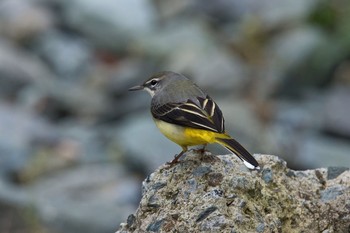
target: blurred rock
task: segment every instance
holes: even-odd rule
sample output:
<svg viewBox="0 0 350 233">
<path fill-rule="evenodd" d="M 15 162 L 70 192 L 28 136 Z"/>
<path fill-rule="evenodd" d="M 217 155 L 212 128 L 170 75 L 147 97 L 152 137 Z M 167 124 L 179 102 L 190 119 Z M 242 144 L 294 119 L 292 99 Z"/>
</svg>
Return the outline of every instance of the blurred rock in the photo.
<svg viewBox="0 0 350 233">
<path fill-rule="evenodd" d="M 178 19 L 164 24 L 155 29 L 154 33 L 147 35 L 143 38 L 139 38 L 137 42 L 141 48 L 140 49 L 144 50 L 148 54 L 159 57 L 166 57 L 170 56 L 175 55 L 181 52 L 186 54 L 190 57 L 195 56 L 194 52 L 198 52 L 202 49 L 208 48 L 212 43 L 212 36 L 209 32 L 204 23 L 198 20 L 194 20 L 194 19 L 190 21 Z M 186 49 L 191 49 L 187 53 Z M 173 60 L 179 62 L 181 61 Z"/>
<path fill-rule="evenodd" d="M 324 120 L 324 130 L 331 134 L 342 137 L 344 137 L 350 140 L 350 110 L 349 106 L 350 100 L 350 86 L 339 86 L 330 89 L 329 93 L 326 98 L 325 102 L 325 106 L 324 113 L 325 113 Z"/>
<path fill-rule="evenodd" d="M 302 144 L 298 146 L 300 162 L 308 164 L 308 167 L 331 166 L 343 166 L 350 167 L 349 155 L 350 147 L 349 142 L 345 140 L 333 139 L 335 138 L 325 136 L 309 135 L 308 137 L 304 137 Z"/>
<path fill-rule="evenodd" d="M 175 1 L 169 0 L 154 0 L 155 4 L 160 17 L 163 20 L 171 19 L 173 17 L 180 16 L 180 14 L 192 9 L 195 3 L 195 0 L 179 0 Z"/>
<path fill-rule="evenodd" d="M 37 140 L 41 140 L 45 143 L 56 140 L 57 132 L 44 120 L 36 115 L 27 112 L 22 109 L 12 107 L 11 105 L 0 104 L 0 164 L 2 173 L 20 173 L 30 160 L 31 156 L 32 143 Z"/>
<path fill-rule="evenodd" d="M 196 82 L 203 88 L 211 88 L 215 90 L 232 90 L 232 88 L 236 90 L 240 89 L 245 83 L 246 69 L 245 64 L 232 54 L 231 54 L 222 46 L 213 42 L 213 37 L 203 23 L 194 20 L 186 23 L 182 22 L 182 20 L 178 20 L 171 24 L 170 23 L 159 29 L 158 33 L 143 39 L 142 47 L 156 56 L 160 57 L 164 56 L 168 57 L 167 61 L 163 66 L 165 70 L 171 70 L 183 73 Z"/>
<path fill-rule="evenodd" d="M 29 192 L 35 206 L 46 224 L 65 232 L 87 232 L 91 233 L 98 232 L 112 232 L 115 228 L 115 220 L 120 221 L 126 218 L 128 213 L 135 209 L 135 204 L 139 199 L 140 188 L 138 179 L 131 177 L 122 167 L 110 164 L 92 164 L 92 165 L 77 167 L 67 170 L 63 173 L 46 177 L 39 180 L 31 187 Z"/>
<path fill-rule="evenodd" d="M 118 1 L 110 0 L 97 1 L 93 0 L 67 0 L 59 2 L 62 7 L 66 23 L 71 27 L 83 33 L 100 47 L 123 51 L 125 51 L 130 44 L 130 41 L 145 34 L 150 33 L 154 26 L 154 19 L 155 13 L 150 1 L 144 0 L 122 0 Z"/>
<path fill-rule="evenodd" d="M 149 176 L 143 183 L 143 188 L 142 198 L 138 209 L 135 214 L 129 216 L 127 223 L 122 224 L 118 232 L 168 232 L 175 229 L 180 232 L 270 232 L 307 231 L 317 232 L 321 229 L 330 232 L 346 232 L 349 227 L 349 221 L 350 171 L 342 172 L 336 179 L 327 180 L 327 169 L 321 168 L 315 170 L 295 171 L 288 169 L 285 162 L 274 156 L 268 155 L 262 155 L 256 156 L 262 167 L 262 172 L 250 171 L 242 165 L 239 159 L 230 155 L 222 155 L 216 160 L 209 163 L 202 160 L 195 154 L 190 154 L 182 163 L 169 168 L 162 166 Z M 210 166 L 211 171 L 204 175 L 194 177 L 194 171 L 203 166 Z M 321 215 L 322 221 L 318 221 Z"/>
<path fill-rule="evenodd" d="M 172 160 L 174 155 L 181 152 L 181 147 L 172 142 L 160 133 L 153 121 L 150 113 L 140 113 L 138 116 L 130 117 L 119 125 L 116 131 L 116 138 L 115 140 L 122 149 L 125 163 L 136 166 L 143 169 L 148 172 L 149 172 L 165 162 Z"/>
<path fill-rule="evenodd" d="M 253 17 L 258 17 L 262 22 L 264 26 L 269 27 L 274 27 L 285 24 L 290 24 L 293 22 L 299 22 L 306 19 L 317 6 L 318 0 L 307 1 L 307 2 L 300 0 L 286 0 L 282 2 L 277 0 L 267 0 L 261 1 L 254 0 L 245 2 L 237 1 L 235 2 L 241 6 L 237 9 L 244 9 L 245 7 L 246 12 L 243 12 Z"/>
<path fill-rule="evenodd" d="M 104 69 L 107 71 L 104 75 L 107 79 L 105 88 L 113 95 L 117 97 L 122 96 L 126 94 L 130 97 L 131 96 L 136 96 L 128 93 L 128 89 L 133 86 L 139 85 L 149 78 L 155 66 L 152 61 L 151 62 L 149 58 L 146 62 L 143 58 L 130 57 L 132 58 L 124 59 L 119 62 L 117 66 L 111 67 L 108 69 Z"/>
<path fill-rule="evenodd" d="M 80 232 L 82 231 L 91 233 L 98 232 L 112 232 L 115 228 L 115 219 L 117 218 L 119 222 L 126 218 L 128 214 L 136 209 L 136 204 L 139 200 L 140 189 L 139 180 L 126 172 L 122 167 L 111 164 L 92 164 L 90 165 L 73 167 L 61 173 L 52 174 L 41 178 L 29 185 L 23 186 L 16 186 L 5 182 L 0 177 L 0 194 L 1 202 L 6 203 L 19 207 L 30 207 L 39 212 L 40 217 L 45 223 L 45 225 L 55 229 L 59 232 Z"/>
<path fill-rule="evenodd" d="M 218 1 L 197 1 L 197 7 L 216 20 L 220 23 L 230 22 L 241 19 L 244 20 L 248 18 L 256 18 L 266 27 L 274 27 L 293 22 L 297 22 L 306 19 L 315 7 L 319 0 L 314 0 L 306 2 L 301 0 L 286 0 L 282 1 L 274 0 L 255 0 L 241 1 L 237 0 L 233 1 L 229 0 L 220 0 Z"/>
<path fill-rule="evenodd" d="M 303 27 L 298 27 L 288 30 L 283 33 L 279 34 L 275 39 L 273 39 L 268 47 L 268 54 L 274 54 L 275 61 L 273 65 L 276 69 L 282 70 L 282 74 L 293 67 L 302 64 L 309 55 L 325 41 L 325 35 L 319 30 L 313 27 L 309 26 L 305 26 Z"/>
<path fill-rule="evenodd" d="M 53 71 L 60 77 L 73 79 L 77 79 L 82 76 L 85 75 L 89 66 L 89 63 L 92 59 L 92 51 L 90 47 L 86 41 L 80 38 L 69 35 L 56 31 L 51 31 L 43 34 L 37 39 L 36 46 L 36 50 L 38 50 L 39 54 L 45 62 L 47 62 Z"/>
<path fill-rule="evenodd" d="M 249 79 L 246 78 L 247 72 L 245 64 L 233 55 L 228 53 L 223 50 L 218 48 L 212 49 L 207 49 L 196 52 L 193 51 L 194 57 L 192 57 L 193 60 L 187 61 L 187 65 L 180 69 L 192 75 L 198 84 L 198 85 L 218 91 L 234 92 L 242 89 Z M 183 61 L 181 55 L 184 55 L 179 52 L 177 59 L 179 61 Z"/>
<path fill-rule="evenodd" d="M 44 82 L 50 80 L 51 76 L 47 68 L 34 56 L 21 50 L 13 44 L 7 41 L 0 40 L 0 96 L 3 98 L 13 98 L 26 86 L 33 83 L 38 82 Z"/>
<path fill-rule="evenodd" d="M 17 1 L 5 0 L 0 2 L 0 33 L 11 39 L 16 41 L 23 42 L 26 40 L 31 39 L 37 35 L 50 28 L 53 24 L 55 20 L 52 14 L 44 7 L 42 5 L 34 4 L 30 1 L 22 1 L 24 0 Z"/>
<path fill-rule="evenodd" d="M 58 149 L 64 150 L 56 152 L 61 152 L 61 154 L 71 158 L 76 158 L 81 163 L 94 163 L 105 162 L 109 161 L 107 154 L 108 150 L 107 146 L 111 140 L 108 136 L 108 129 L 103 128 L 95 125 L 87 125 L 80 122 L 74 121 L 67 121 L 60 126 L 60 136 L 63 138 L 62 143 Z"/>
<path fill-rule="evenodd" d="M 222 111 L 225 118 L 225 124 L 227 132 L 233 137 L 235 138 L 244 145 L 247 145 L 247 148 L 254 148 L 258 147 L 258 141 L 262 144 L 260 140 L 263 140 L 255 137 L 255 136 L 260 134 L 263 130 L 263 126 L 253 110 L 252 105 L 247 101 L 240 99 L 228 96 L 226 98 L 218 99 L 216 101 Z"/>
<path fill-rule="evenodd" d="M 53 80 L 50 82 L 37 84 L 39 89 L 43 90 L 43 94 L 39 104 L 43 110 L 42 114 L 56 121 L 69 116 L 80 117 L 89 122 L 96 122 L 100 116 L 107 112 L 110 105 L 109 101 L 103 90 L 89 86 L 88 84 L 82 85 L 73 85 L 69 82 L 63 82 L 60 80 Z"/>
</svg>

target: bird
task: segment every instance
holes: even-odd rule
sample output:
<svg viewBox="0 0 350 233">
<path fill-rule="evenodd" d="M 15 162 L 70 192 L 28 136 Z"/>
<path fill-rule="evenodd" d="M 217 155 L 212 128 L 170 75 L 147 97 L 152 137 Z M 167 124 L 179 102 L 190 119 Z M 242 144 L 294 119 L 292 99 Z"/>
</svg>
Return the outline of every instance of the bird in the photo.
<svg viewBox="0 0 350 233">
<path fill-rule="evenodd" d="M 180 146 L 182 150 L 171 162 L 167 163 L 171 165 L 178 163 L 181 156 L 188 151 L 188 147 L 216 143 L 224 147 L 239 158 L 247 168 L 254 170 L 259 170 L 260 168 L 258 163 L 252 155 L 238 142 L 225 131 L 225 122 L 222 112 L 219 107 L 210 96 L 192 81 L 180 73 L 169 71 L 162 71 L 153 75 L 140 85 L 129 88 L 129 91 L 145 90 L 152 96 L 150 109 L 154 122 L 163 135 Z"/>
</svg>

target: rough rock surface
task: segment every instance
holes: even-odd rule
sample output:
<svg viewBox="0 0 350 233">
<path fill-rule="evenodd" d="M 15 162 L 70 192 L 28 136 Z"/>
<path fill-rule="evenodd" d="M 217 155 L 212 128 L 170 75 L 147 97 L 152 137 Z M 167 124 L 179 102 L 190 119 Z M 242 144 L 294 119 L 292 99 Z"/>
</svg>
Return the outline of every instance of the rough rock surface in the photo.
<svg viewBox="0 0 350 233">
<path fill-rule="evenodd" d="M 134 232 L 274 232 L 350 232 L 350 172 L 348 168 L 321 168 L 313 170 L 295 171 L 286 167 L 286 162 L 275 156 L 267 155 L 255 155 L 262 167 L 259 172 L 247 170 L 235 156 L 227 155 L 214 157 L 209 154 L 201 156 L 189 152 L 188 155 L 181 163 L 169 168 L 162 166 L 147 178 L 143 183 L 142 199 L 136 213 L 129 216 L 126 223 L 122 223 L 118 233 Z"/>
</svg>

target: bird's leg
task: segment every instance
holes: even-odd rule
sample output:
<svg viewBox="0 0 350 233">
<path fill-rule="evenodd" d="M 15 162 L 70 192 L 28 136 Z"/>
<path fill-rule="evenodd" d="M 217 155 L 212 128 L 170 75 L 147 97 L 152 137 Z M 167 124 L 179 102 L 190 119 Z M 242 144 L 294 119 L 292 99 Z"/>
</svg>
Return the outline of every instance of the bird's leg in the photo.
<svg viewBox="0 0 350 233">
<path fill-rule="evenodd" d="M 175 155 L 173 160 L 169 162 L 166 163 L 166 164 L 171 166 L 179 162 L 180 157 L 187 151 L 187 147 L 182 147 L 183 150 L 177 155 Z"/>
<path fill-rule="evenodd" d="M 198 149 L 194 149 L 194 151 L 201 154 L 202 155 L 204 155 L 206 151 L 205 149 L 207 145 L 208 144 L 203 144 L 203 147 Z"/>
</svg>

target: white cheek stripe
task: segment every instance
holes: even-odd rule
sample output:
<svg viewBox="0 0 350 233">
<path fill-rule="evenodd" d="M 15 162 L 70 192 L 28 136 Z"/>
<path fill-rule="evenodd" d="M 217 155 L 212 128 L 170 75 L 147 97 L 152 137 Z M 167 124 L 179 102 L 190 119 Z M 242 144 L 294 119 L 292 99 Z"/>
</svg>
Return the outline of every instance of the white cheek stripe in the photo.
<svg viewBox="0 0 350 233">
<path fill-rule="evenodd" d="M 148 92 L 151 96 L 152 98 L 154 95 L 156 93 L 148 88 L 144 88 L 144 90 Z"/>
</svg>

